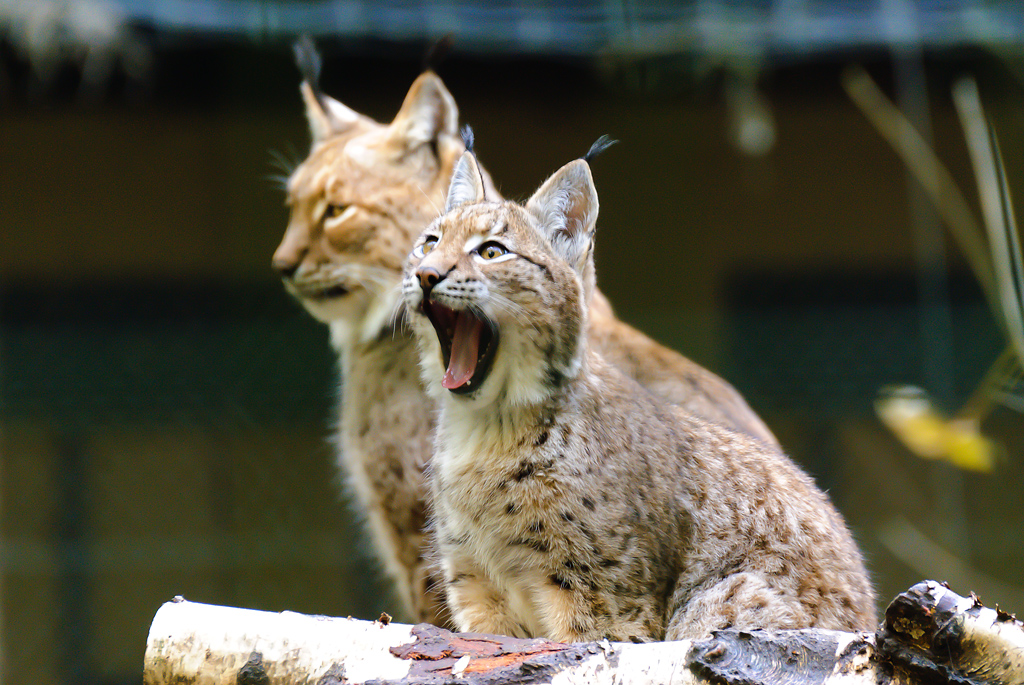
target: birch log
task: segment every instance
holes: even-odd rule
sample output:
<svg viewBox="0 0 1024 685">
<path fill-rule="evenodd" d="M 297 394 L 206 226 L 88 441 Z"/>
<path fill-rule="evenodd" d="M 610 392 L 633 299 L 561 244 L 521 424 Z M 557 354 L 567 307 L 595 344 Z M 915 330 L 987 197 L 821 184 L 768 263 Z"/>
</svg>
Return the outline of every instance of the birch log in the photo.
<svg viewBox="0 0 1024 685">
<path fill-rule="evenodd" d="M 962 598 L 936 582 L 924 581 L 897 597 L 887 612 L 886 621 L 876 634 L 823 631 L 723 631 L 706 640 L 639 644 L 606 642 L 569 644 L 449 631 L 425 624 L 413 626 L 391 623 L 386 619 L 370 621 L 255 611 L 187 602 L 179 598 L 162 606 L 153 620 L 145 653 L 145 685 L 193 683 L 200 685 L 325 685 L 365 683 L 427 684 L 532 683 L 615 685 L 769 685 L 861 685 L 955 683 L 1024 684 L 1024 629 L 1010 614 L 983 608 L 975 597 Z"/>
</svg>

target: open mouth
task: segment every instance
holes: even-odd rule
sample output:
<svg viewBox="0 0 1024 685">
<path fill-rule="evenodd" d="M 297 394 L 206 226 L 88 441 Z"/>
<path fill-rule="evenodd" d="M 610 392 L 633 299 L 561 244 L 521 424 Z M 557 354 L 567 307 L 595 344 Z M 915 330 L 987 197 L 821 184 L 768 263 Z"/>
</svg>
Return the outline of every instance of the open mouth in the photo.
<svg viewBox="0 0 1024 685">
<path fill-rule="evenodd" d="M 426 298 L 421 305 L 421 309 L 431 322 L 438 336 L 446 369 L 441 385 L 455 394 L 467 394 L 480 387 L 490 370 L 494 358 L 498 340 L 498 332 L 495 324 L 487 318 L 478 316 L 469 310 L 454 310 Z"/>
<path fill-rule="evenodd" d="M 312 295 L 313 299 L 328 299 L 336 297 L 340 297 L 348 294 L 349 290 L 343 286 L 337 285 L 322 290 Z"/>
<path fill-rule="evenodd" d="M 298 297 L 313 301 L 324 301 L 345 296 L 351 292 L 349 289 L 341 285 L 326 286 L 326 287 L 305 283 L 293 283 L 294 292 Z"/>
</svg>

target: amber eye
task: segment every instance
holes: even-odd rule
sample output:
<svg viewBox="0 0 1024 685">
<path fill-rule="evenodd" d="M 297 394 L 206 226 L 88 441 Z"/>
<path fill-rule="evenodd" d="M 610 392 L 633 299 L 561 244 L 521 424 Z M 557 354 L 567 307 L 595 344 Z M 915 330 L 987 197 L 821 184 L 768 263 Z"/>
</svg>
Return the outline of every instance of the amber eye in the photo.
<svg viewBox="0 0 1024 685">
<path fill-rule="evenodd" d="M 348 209 L 348 205 L 336 204 L 328 204 L 323 215 L 324 220 L 335 218 L 341 215 Z"/>
<path fill-rule="evenodd" d="M 500 244 L 491 242 L 483 245 L 477 250 L 478 254 L 485 260 L 492 260 L 502 256 L 508 253 L 508 250 L 501 245 Z"/>
<path fill-rule="evenodd" d="M 428 236 L 424 241 L 414 252 L 417 256 L 422 257 L 430 253 L 434 248 L 438 242 L 438 238 L 434 236 Z"/>
</svg>

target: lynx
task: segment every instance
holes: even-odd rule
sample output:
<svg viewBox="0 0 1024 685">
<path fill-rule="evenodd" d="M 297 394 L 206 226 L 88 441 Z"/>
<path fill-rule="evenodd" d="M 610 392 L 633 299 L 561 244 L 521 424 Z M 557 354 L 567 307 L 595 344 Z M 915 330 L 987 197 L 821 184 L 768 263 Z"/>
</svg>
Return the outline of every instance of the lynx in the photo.
<svg viewBox="0 0 1024 685">
<path fill-rule="evenodd" d="M 443 603 L 433 592 L 424 557 L 425 500 L 427 488 L 423 476 L 433 445 L 433 408 L 420 383 L 417 354 L 411 334 L 392 316 L 405 258 L 422 229 L 439 214 L 455 164 L 465 148 L 458 132 L 458 109 L 450 93 L 431 70 L 416 78 L 393 122 L 381 125 L 323 93 L 318 86 L 320 62 L 311 42 L 300 42 L 296 51 L 304 80 L 300 87 L 313 140 L 309 155 L 292 173 L 287 183 L 288 227 L 272 261 L 288 289 L 316 319 L 329 325 L 332 344 L 338 353 L 342 380 L 338 434 L 339 457 L 387 571 L 395 580 L 403 608 L 416 620 L 444 623 Z M 730 385 L 700 366 L 653 341 L 615 318 L 605 298 L 595 291 L 590 314 L 591 341 L 613 363 L 654 392 L 703 416 L 730 426 L 772 444 L 772 434 Z M 485 172 L 481 172 L 490 197 L 498 196 Z"/>
<path fill-rule="evenodd" d="M 489 195 L 472 151 L 465 152 L 456 167 L 443 214 L 416 241 L 403 277 L 403 299 L 419 342 L 424 385 L 440 406 L 430 480 L 437 545 L 449 607 L 458 630 L 572 641 L 604 639 L 641 641 L 703 637 L 720 628 L 871 630 L 874 623 L 874 599 L 859 552 L 839 514 L 814 483 L 774 446 L 705 420 L 652 394 L 609 362 L 591 344 L 588 305 L 598 201 L 588 162 L 579 159 L 558 170 L 523 206 Z"/>
</svg>

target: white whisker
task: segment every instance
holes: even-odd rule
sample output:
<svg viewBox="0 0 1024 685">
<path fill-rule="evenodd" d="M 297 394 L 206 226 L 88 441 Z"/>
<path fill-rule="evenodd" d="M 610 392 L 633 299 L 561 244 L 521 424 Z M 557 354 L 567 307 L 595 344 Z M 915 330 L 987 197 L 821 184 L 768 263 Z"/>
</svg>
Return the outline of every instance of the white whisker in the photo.
<svg viewBox="0 0 1024 685">
<path fill-rule="evenodd" d="M 417 183 L 416 185 L 417 189 L 428 201 L 438 217 L 445 213 L 437 206 L 429 195 L 425 192 L 421 186 Z"/>
<path fill-rule="evenodd" d="M 407 289 L 406 284 L 406 278 L 394 287 L 396 296 L 393 301 L 392 308 L 388 321 L 391 325 L 397 329 L 395 325 L 399 320 L 403 312 L 406 308 L 406 303 L 405 294 Z"/>
<path fill-rule="evenodd" d="M 518 324 L 531 327 L 539 331 L 539 329 L 523 307 L 502 294 L 493 291 L 493 288 L 490 293 L 491 304 L 494 308 L 506 313 L 514 319 Z"/>
<path fill-rule="evenodd" d="M 291 178 L 285 174 L 268 174 L 264 176 L 264 180 L 270 181 L 273 185 L 273 186 L 279 190 L 287 190 L 289 178 Z"/>
<path fill-rule="evenodd" d="M 280 151 L 271 149 L 268 152 L 271 158 L 270 166 L 284 173 L 286 177 L 292 175 L 299 163 L 298 156 L 292 151 L 287 155 Z"/>
</svg>

